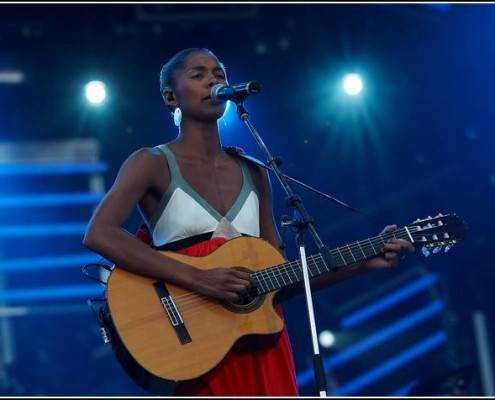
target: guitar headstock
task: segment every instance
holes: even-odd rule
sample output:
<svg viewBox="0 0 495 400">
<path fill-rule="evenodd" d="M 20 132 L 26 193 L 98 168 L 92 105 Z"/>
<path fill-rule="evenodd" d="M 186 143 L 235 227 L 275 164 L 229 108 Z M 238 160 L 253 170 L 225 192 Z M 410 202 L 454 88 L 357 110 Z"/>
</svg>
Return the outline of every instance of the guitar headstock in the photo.
<svg viewBox="0 0 495 400">
<path fill-rule="evenodd" d="M 443 249 L 445 253 L 454 245 L 464 239 L 466 230 L 466 223 L 460 219 L 457 215 L 453 214 L 444 215 L 440 214 L 434 217 L 430 216 L 424 219 L 418 219 L 406 227 L 413 239 L 413 244 L 422 246 L 422 251 L 425 256 L 428 256 L 432 253 L 437 253 Z"/>
</svg>

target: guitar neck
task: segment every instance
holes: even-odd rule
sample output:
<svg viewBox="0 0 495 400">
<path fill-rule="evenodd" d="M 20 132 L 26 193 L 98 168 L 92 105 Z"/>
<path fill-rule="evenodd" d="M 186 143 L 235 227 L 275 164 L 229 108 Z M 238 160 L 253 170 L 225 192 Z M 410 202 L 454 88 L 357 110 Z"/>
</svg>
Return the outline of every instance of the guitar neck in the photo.
<svg viewBox="0 0 495 400">
<path fill-rule="evenodd" d="M 352 243 L 330 250 L 332 259 L 332 263 L 329 267 L 320 253 L 307 257 L 308 275 L 312 278 L 326 273 L 358 262 L 363 261 L 378 255 L 382 252 L 383 245 L 391 238 L 398 238 L 413 242 L 407 228 L 403 227 L 391 233 L 380 234 L 374 237 Z M 277 290 L 302 281 L 304 280 L 303 273 L 302 264 L 300 260 L 296 260 L 265 269 L 257 272 L 252 275 L 256 283 L 258 294 L 262 294 Z"/>
</svg>

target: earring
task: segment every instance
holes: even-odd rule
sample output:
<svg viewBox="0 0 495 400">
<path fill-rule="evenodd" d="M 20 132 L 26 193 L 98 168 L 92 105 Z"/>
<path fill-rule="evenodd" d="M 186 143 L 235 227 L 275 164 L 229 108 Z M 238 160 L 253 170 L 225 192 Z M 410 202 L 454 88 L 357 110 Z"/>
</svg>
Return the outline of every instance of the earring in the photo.
<svg viewBox="0 0 495 400">
<path fill-rule="evenodd" d="M 182 113 L 180 108 L 178 107 L 176 107 L 173 113 L 173 117 L 174 123 L 178 128 L 180 126 L 182 119 Z"/>
</svg>

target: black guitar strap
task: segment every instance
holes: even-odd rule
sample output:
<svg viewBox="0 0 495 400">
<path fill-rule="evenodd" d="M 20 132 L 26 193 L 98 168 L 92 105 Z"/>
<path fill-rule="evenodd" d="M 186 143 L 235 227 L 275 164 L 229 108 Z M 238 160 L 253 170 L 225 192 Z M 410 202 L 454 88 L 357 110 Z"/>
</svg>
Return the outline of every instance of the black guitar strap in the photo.
<svg viewBox="0 0 495 400">
<path fill-rule="evenodd" d="M 287 175 L 283 174 L 283 175 L 287 180 L 297 184 L 302 187 L 315 193 L 334 203 L 338 206 L 342 206 L 347 209 L 351 211 L 363 214 L 367 214 L 360 211 L 335 198 L 316 189 Z M 274 171 L 271 167 L 266 165 L 261 161 L 253 157 L 246 154 L 242 148 L 233 146 L 223 147 L 224 151 L 230 154 L 243 159 L 251 163 L 262 167 L 270 171 Z"/>
</svg>

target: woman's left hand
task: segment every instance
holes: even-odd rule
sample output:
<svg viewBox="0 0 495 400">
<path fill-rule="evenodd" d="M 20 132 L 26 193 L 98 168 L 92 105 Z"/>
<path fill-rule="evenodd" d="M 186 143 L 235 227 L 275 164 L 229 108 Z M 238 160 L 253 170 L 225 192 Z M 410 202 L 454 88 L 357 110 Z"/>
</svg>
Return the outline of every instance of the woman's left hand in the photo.
<svg viewBox="0 0 495 400">
<path fill-rule="evenodd" d="M 411 253 L 415 251 L 413 244 L 403 239 L 393 237 L 385 243 L 382 249 L 382 253 L 375 257 L 371 258 L 364 262 L 364 267 L 368 269 L 374 269 L 389 268 L 397 266 L 402 258 L 404 258 L 407 253 Z M 393 232 L 397 229 L 397 225 L 387 225 L 380 234 L 389 233 Z"/>
</svg>

